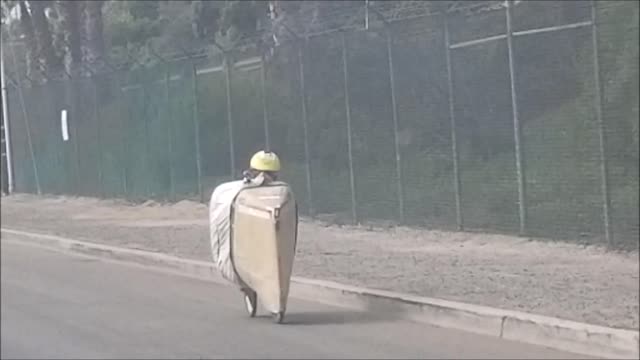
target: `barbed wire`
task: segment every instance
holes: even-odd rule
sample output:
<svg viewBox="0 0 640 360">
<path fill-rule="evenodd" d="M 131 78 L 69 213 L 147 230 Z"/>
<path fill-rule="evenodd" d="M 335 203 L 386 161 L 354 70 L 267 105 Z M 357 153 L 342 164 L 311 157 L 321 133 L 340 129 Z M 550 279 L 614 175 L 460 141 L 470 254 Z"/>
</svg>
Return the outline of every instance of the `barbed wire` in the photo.
<svg viewBox="0 0 640 360">
<path fill-rule="evenodd" d="M 315 17 L 316 24 L 303 29 L 297 29 L 295 24 L 285 21 L 279 24 L 270 24 L 255 35 L 242 37 L 233 42 L 228 48 L 223 48 L 218 44 L 206 44 L 188 49 L 178 46 L 179 50 L 158 54 L 151 40 L 147 45 L 150 51 L 155 52 L 168 62 L 172 62 L 210 58 L 221 53 L 230 52 L 237 54 L 258 51 L 255 55 L 259 57 L 260 46 L 265 47 L 265 38 L 275 31 L 282 31 L 292 36 L 281 40 L 279 47 L 304 39 L 327 36 L 342 32 L 363 31 L 376 31 L 386 26 L 395 26 L 421 19 L 432 18 L 444 15 L 453 16 L 473 17 L 505 10 L 506 1 L 487 0 L 476 2 L 459 1 L 447 7 L 438 7 L 427 1 L 372 1 L 369 6 L 369 29 L 364 28 L 365 6 L 357 5 L 336 8 L 324 11 L 320 18 Z M 81 67 L 89 72 L 100 73 L 105 71 L 103 64 L 112 71 L 121 71 L 135 67 L 150 67 L 153 63 L 143 63 L 133 55 L 128 47 L 121 47 L 120 60 L 113 64 L 104 57 L 88 62 L 84 60 Z M 548 2 L 540 2 L 544 10 L 549 11 L 558 9 L 581 10 L 591 9 L 592 5 L 590 1 L 573 1 L 571 5 Z M 428 35 L 433 36 L 440 33 L 440 24 L 424 22 L 421 29 L 412 28 L 402 36 L 409 37 Z M 36 67 L 47 81 L 72 76 L 67 71 L 48 73 L 41 62 L 37 60 Z M 598 2 L 596 4 L 598 11 L 632 6 L 632 2 L 618 1 Z M 314 9 L 305 9 L 295 16 L 309 15 Z M 26 76 L 26 72 L 22 75 L 31 85 L 37 81 Z M 14 41 L 8 46 L 25 45 L 23 41 Z M 597 25 L 612 23 L 600 18 Z M 61 39 L 65 46 L 71 46 L 66 39 Z M 527 1 L 518 5 L 526 7 Z M 323 19 L 332 19 L 323 23 Z"/>
<path fill-rule="evenodd" d="M 524 1 L 513 7 L 515 12 L 520 9 L 524 9 L 531 4 L 540 5 L 542 10 L 558 10 L 562 9 L 569 10 L 586 10 L 591 9 L 592 5 L 590 0 L 578 0 L 574 1 Z M 504 12 L 506 7 L 503 0 L 500 5 L 488 6 L 489 7 L 469 6 L 469 8 L 458 11 L 449 12 L 450 15 L 461 14 L 465 16 L 471 17 L 492 12 Z M 599 11 L 632 6 L 638 3 L 637 1 L 615 0 L 604 1 L 602 0 L 595 1 L 597 10 Z M 477 11 L 472 10 L 477 9 Z"/>
</svg>

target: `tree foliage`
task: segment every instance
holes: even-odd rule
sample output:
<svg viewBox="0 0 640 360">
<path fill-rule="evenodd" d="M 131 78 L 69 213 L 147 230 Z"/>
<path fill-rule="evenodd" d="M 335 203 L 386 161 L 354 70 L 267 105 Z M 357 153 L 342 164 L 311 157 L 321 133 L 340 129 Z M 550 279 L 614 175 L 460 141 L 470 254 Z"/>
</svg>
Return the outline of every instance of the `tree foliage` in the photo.
<svg viewBox="0 0 640 360">
<path fill-rule="evenodd" d="M 77 72 L 82 62 L 93 64 L 105 57 L 104 37 L 102 8 L 105 1 L 83 1 L 63 0 L 51 1 L 47 0 L 31 1 L 3 1 L 2 12 L 2 20 L 3 32 L 7 32 L 8 40 L 21 41 L 25 46 L 26 75 L 33 80 L 43 80 L 49 77 L 59 75 L 64 68 L 68 73 Z"/>
</svg>

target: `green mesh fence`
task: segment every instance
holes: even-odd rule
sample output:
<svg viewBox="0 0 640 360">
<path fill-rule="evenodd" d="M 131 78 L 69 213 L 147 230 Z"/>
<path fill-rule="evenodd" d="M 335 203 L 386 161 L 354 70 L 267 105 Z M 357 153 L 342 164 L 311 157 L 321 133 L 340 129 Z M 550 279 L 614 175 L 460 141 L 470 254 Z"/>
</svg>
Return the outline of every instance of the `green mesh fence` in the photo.
<svg viewBox="0 0 640 360">
<path fill-rule="evenodd" d="M 399 221 L 399 197 L 397 185 L 394 127 L 390 91 L 389 71 L 385 32 L 354 32 L 346 38 L 347 52 L 346 58 L 351 118 L 351 135 L 355 181 L 355 193 L 357 201 L 357 212 L 360 219 L 388 219 Z"/>
<path fill-rule="evenodd" d="M 606 133 L 606 157 L 608 164 L 609 189 L 611 198 L 611 223 L 615 246 L 637 248 L 640 236 L 639 191 L 639 110 L 639 81 L 640 74 L 638 61 L 639 25 L 639 2 L 616 1 L 599 3 L 598 20 L 598 39 L 602 89 L 604 101 L 603 108 L 603 117 Z"/>
<path fill-rule="evenodd" d="M 147 147 L 147 170 L 144 181 L 148 187 L 149 197 L 166 200 L 170 199 L 171 183 L 170 165 L 171 155 L 170 136 L 171 104 L 168 100 L 167 91 L 168 84 L 165 80 L 166 68 L 160 65 L 155 68 L 147 69 L 144 74 L 144 81 L 145 98 L 143 119 L 144 123 L 145 140 Z"/>
<path fill-rule="evenodd" d="M 114 74 L 108 77 L 103 76 L 97 79 L 99 99 L 100 99 L 99 116 L 99 124 L 102 153 L 100 159 L 100 163 L 102 167 L 102 192 L 105 197 L 124 197 L 127 193 L 126 172 L 125 174 L 127 154 L 125 147 L 125 134 L 124 127 L 128 119 L 126 113 L 123 92 L 121 88 L 121 78 L 120 74 Z"/>
<path fill-rule="evenodd" d="M 399 124 L 399 141 L 402 158 L 402 165 L 405 194 L 406 222 L 410 224 L 448 229 L 455 228 L 456 224 L 455 193 L 451 139 L 451 128 L 449 114 L 445 47 L 441 24 L 429 22 L 424 18 L 393 25 L 393 61 L 394 65 Z"/>
<path fill-rule="evenodd" d="M 282 178 L 293 186 L 302 214 L 341 223 L 361 222 L 400 223 L 444 229 L 462 228 L 597 243 L 608 241 L 604 209 L 608 209 L 610 242 L 613 247 L 637 248 L 639 235 L 638 210 L 638 2 L 617 1 L 597 2 L 597 49 L 594 50 L 591 1 L 527 1 L 512 7 L 513 90 L 511 85 L 506 9 L 498 7 L 473 14 L 460 13 L 404 20 L 383 25 L 374 22 L 368 31 L 338 32 L 287 42 L 271 50 L 252 46 L 202 58 L 158 61 L 155 65 L 47 81 L 42 84 L 21 78 L 19 89 L 13 81 L 8 90 L 15 191 L 20 192 L 128 198 L 132 200 L 178 201 L 187 198 L 207 201 L 213 189 L 222 182 L 239 178 L 253 152 L 268 146 L 283 158 Z M 67 111 L 69 139 L 62 139 L 61 112 Z M 520 130 L 517 142 L 512 99 L 516 101 Z M 598 116 L 597 72 L 601 84 L 602 117 Z M 518 174 L 516 144 L 520 145 L 522 172 Z M 452 47 L 447 51 L 445 22 Z"/>
<path fill-rule="evenodd" d="M 128 121 L 123 124 L 124 140 L 127 157 L 124 159 L 126 176 L 127 190 L 127 197 L 134 200 L 143 199 L 150 196 L 150 185 L 146 178 L 149 171 L 149 150 L 146 121 L 147 103 L 149 95 L 148 90 L 143 84 L 143 75 L 141 70 L 129 72 L 126 80 L 122 85 L 122 95 L 127 113 L 127 117 Z"/>
<path fill-rule="evenodd" d="M 34 170 L 32 153 L 30 152 L 28 140 L 28 133 L 29 125 L 25 119 L 29 116 L 28 111 L 25 118 L 26 105 L 23 110 L 20 98 L 20 93 L 19 89 L 12 88 L 13 91 L 8 92 L 8 98 L 9 110 L 9 118 L 11 122 L 11 132 L 12 154 L 15 163 L 13 175 L 14 177 L 14 191 L 18 192 L 33 193 L 37 192 Z M 23 88 L 22 92 L 26 98 L 31 93 L 27 90 Z"/>
<path fill-rule="evenodd" d="M 51 100 L 48 90 L 45 86 L 37 86 L 29 89 L 28 101 L 27 103 L 28 115 L 30 118 L 30 124 L 33 145 L 35 153 L 36 164 L 39 176 L 39 182 L 40 188 L 43 193 L 55 191 L 54 168 L 55 170 L 55 155 L 51 152 L 50 135 L 51 124 L 47 115 L 51 112 L 50 106 Z"/>
<path fill-rule="evenodd" d="M 577 234 L 584 240 L 603 237 L 604 233 L 602 218 L 602 196 L 599 185 L 601 177 L 599 163 L 598 127 L 593 105 L 596 101 L 593 78 L 593 63 L 590 26 L 553 33 L 548 33 L 518 38 L 514 45 L 515 60 L 518 65 L 516 83 L 519 101 L 519 110 L 523 127 L 523 149 L 526 166 L 527 206 L 530 232 L 534 235 L 561 238 Z M 515 9 L 514 16 L 519 25 L 514 30 L 527 29 L 562 24 L 555 15 L 562 11 L 571 14 L 573 22 L 590 21 L 590 8 L 573 2 L 559 8 L 559 4 L 533 3 Z M 542 16 L 533 19 L 518 14 L 534 11 Z"/>
<path fill-rule="evenodd" d="M 511 102 L 507 45 L 505 41 L 497 41 L 462 48 L 452 49 L 451 59 L 453 71 L 454 109 L 460 161 L 461 205 L 465 228 L 486 230 L 490 229 L 509 232 L 518 231 L 518 201 L 516 167 L 514 155 L 514 135 Z M 457 43 L 495 35 L 504 32 L 504 11 L 497 11 L 475 16 L 458 16 L 450 18 L 451 43 Z"/>
<path fill-rule="evenodd" d="M 193 81 L 193 64 L 187 62 L 175 64 L 171 68 L 170 95 L 169 100 L 171 107 L 170 133 L 171 137 L 171 162 L 173 182 L 173 200 L 188 197 L 194 197 L 198 195 L 198 175 L 196 158 L 197 150 L 195 138 L 196 134 L 194 107 L 195 103 Z"/>
<path fill-rule="evenodd" d="M 305 54 L 304 43 L 290 43 L 278 49 L 274 57 L 265 59 L 265 89 L 267 109 L 266 109 L 270 143 L 271 149 L 281 155 L 281 160 L 285 165 L 282 172 L 282 179 L 293 187 L 300 212 L 304 214 L 311 214 L 314 198 L 310 196 L 309 187 L 307 183 L 307 160 L 305 150 L 305 121 L 308 125 L 308 119 L 304 118 L 302 106 L 303 92 L 300 81 L 300 60 Z"/>
<path fill-rule="evenodd" d="M 223 62 L 221 58 L 211 60 L 197 65 L 197 80 L 196 84 L 197 92 L 197 119 L 199 127 L 199 138 L 202 160 L 202 185 L 205 199 L 207 199 L 215 186 L 224 181 L 228 181 L 232 178 L 231 169 L 231 158 L 227 98 L 227 84 Z"/>
<path fill-rule="evenodd" d="M 77 144 L 78 167 L 80 170 L 78 174 L 78 194 L 85 196 L 99 196 L 101 193 L 101 173 L 100 164 L 101 144 L 98 124 L 99 124 L 96 114 L 96 90 L 95 83 L 87 78 L 83 78 L 75 80 L 75 112 L 72 113 L 71 122 L 72 136 Z"/>
<path fill-rule="evenodd" d="M 62 138 L 63 127 L 62 118 L 59 126 L 60 138 L 62 140 L 63 156 L 65 167 L 65 171 L 68 188 L 68 194 L 75 194 L 79 193 L 79 175 L 80 169 L 78 163 L 79 158 L 78 155 L 76 138 L 72 133 L 74 128 L 72 128 L 74 120 L 76 108 L 76 98 L 75 81 L 66 80 L 64 86 L 64 110 L 66 111 L 67 127 L 64 134 L 65 138 Z"/>
<path fill-rule="evenodd" d="M 310 39 L 306 47 L 305 68 L 309 123 L 309 136 L 310 159 L 311 168 L 314 173 L 312 180 L 312 193 L 314 197 L 314 209 L 318 215 L 332 215 L 334 220 L 345 219 L 352 221 L 352 210 L 348 154 L 348 140 L 344 90 L 341 41 L 339 37 L 330 36 Z"/>
<path fill-rule="evenodd" d="M 231 106 L 233 125 L 233 147 L 235 163 L 235 172 L 232 174 L 234 178 L 238 179 L 246 168 L 251 156 L 257 151 L 265 147 L 265 128 L 263 118 L 261 78 L 260 71 L 260 58 L 252 51 L 236 51 L 230 55 L 236 63 L 231 72 L 231 89 L 232 97 Z"/>
</svg>

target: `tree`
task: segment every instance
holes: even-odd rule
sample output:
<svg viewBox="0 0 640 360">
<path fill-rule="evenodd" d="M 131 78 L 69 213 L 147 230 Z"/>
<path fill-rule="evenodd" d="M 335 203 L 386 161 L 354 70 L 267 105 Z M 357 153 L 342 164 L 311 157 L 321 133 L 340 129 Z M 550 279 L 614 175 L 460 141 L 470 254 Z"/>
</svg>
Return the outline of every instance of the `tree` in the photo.
<svg viewBox="0 0 640 360">
<path fill-rule="evenodd" d="M 90 64 L 103 60 L 105 56 L 102 11 L 104 1 L 100 0 L 94 0 L 90 1 L 86 1 L 84 8 L 85 12 L 84 16 L 85 22 L 84 22 L 86 38 L 85 44 L 85 50 L 83 58 L 83 61 Z"/>
<path fill-rule="evenodd" d="M 18 1 L 12 0 L 3 0 L 0 4 L 2 10 L 1 15 L 2 26 L 10 26 L 14 21 L 13 14 L 16 14 L 16 10 L 20 10 L 19 9 Z"/>
<path fill-rule="evenodd" d="M 26 74 L 28 78 L 32 79 L 38 70 L 37 61 L 37 46 L 36 44 L 33 25 L 26 0 L 19 1 L 20 17 L 20 28 L 26 47 L 26 52 L 25 56 L 26 64 Z"/>
<path fill-rule="evenodd" d="M 62 63 L 60 58 L 56 52 L 53 45 L 50 25 L 45 14 L 45 9 L 51 5 L 51 1 L 31 1 L 29 4 L 31 8 L 33 26 L 35 30 L 35 35 L 37 56 L 42 68 L 43 73 L 56 72 L 61 70 Z"/>
<path fill-rule="evenodd" d="M 263 1 L 228 1 L 226 6 L 223 8 L 220 21 L 220 26 L 219 30 L 221 35 L 225 37 L 226 41 L 232 43 L 242 38 L 257 36 L 258 24 L 259 18 L 266 16 L 267 12 L 267 4 Z"/>
<path fill-rule="evenodd" d="M 82 61 L 81 32 L 82 31 L 80 13 L 80 9 L 81 2 L 70 0 L 58 0 L 56 3 L 56 8 L 59 18 L 57 37 L 60 41 L 59 45 L 65 55 L 66 59 L 65 64 L 68 73 L 72 73 L 79 65 Z"/>
<path fill-rule="evenodd" d="M 221 13 L 224 3 L 216 1 L 209 1 L 197 0 L 192 2 L 192 8 L 194 20 L 193 27 L 194 36 L 199 39 L 214 39 L 219 30 Z"/>
</svg>

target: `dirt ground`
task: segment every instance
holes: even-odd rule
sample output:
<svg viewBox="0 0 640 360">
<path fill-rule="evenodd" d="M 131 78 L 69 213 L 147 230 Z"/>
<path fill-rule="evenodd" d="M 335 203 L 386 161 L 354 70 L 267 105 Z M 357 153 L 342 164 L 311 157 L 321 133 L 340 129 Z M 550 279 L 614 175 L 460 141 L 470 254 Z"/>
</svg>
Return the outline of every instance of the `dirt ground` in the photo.
<svg viewBox="0 0 640 360">
<path fill-rule="evenodd" d="M 299 231 L 299 243 L 294 268 L 294 275 L 336 281 L 349 284 L 530 312 L 596 324 L 624 328 L 639 329 L 639 269 L 638 252 L 624 253 L 608 252 L 602 248 L 487 234 L 453 233 L 407 228 L 385 229 L 369 229 L 329 225 L 302 219 Z M 188 258 L 203 260 L 210 259 L 208 237 L 208 213 L 205 205 L 188 201 L 165 206 L 151 202 L 134 206 L 123 201 L 57 197 L 38 197 L 27 195 L 13 195 L 2 199 L 2 227 L 37 232 L 44 232 L 86 241 L 167 253 Z"/>
</svg>

